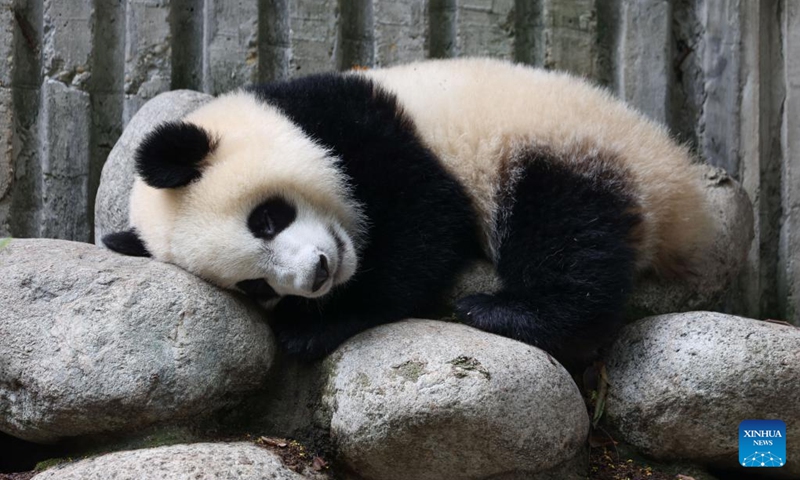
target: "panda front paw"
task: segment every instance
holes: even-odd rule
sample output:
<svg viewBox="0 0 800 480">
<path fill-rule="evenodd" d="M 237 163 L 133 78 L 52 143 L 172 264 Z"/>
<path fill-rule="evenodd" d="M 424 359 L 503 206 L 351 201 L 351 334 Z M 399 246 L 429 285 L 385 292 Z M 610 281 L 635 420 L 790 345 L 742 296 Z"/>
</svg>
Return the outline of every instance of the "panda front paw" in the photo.
<svg viewBox="0 0 800 480">
<path fill-rule="evenodd" d="M 319 332 L 313 332 L 313 327 L 305 328 L 299 328 L 286 325 L 281 325 L 279 321 L 272 324 L 274 333 L 281 348 L 285 353 L 302 361 L 309 362 L 321 359 L 334 349 L 323 339 Z"/>
<path fill-rule="evenodd" d="M 482 329 L 486 329 L 488 325 L 492 324 L 491 317 L 497 303 L 497 299 L 493 295 L 481 293 L 467 296 L 458 300 L 455 305 L 455 313 L 458 320 L 467 325 Z"/>
</svg>

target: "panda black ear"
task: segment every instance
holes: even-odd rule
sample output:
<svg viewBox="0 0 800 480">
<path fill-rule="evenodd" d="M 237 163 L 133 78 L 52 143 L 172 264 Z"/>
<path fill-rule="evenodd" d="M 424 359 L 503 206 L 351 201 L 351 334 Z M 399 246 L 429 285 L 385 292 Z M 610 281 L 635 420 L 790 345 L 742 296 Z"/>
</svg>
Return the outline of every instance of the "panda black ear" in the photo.
<svg viewBox="0 0 800 480">
<path fill-rule="evenodd" d="M 134 229 L 112 233 L 103 236 L 102 241 L 109 249 L 122 254 L 130 256 L 145 257 L 150 257 L 151 255 Z"/>
<path fill-rule="evenodd" d="M 156 188 L 175 188 L 184 186 L 200 178 L 201 174 L 199 164 L 207 155 L 213 151 L 215 142 L 209 133 L 202 128 L 192 124 L 183 122 L 168 122 L 159 126 L 152 132 L 147 135 L 138 148 L 135 155 L 136 169 L 141 178 L 150 186 Z"/>
</svg>

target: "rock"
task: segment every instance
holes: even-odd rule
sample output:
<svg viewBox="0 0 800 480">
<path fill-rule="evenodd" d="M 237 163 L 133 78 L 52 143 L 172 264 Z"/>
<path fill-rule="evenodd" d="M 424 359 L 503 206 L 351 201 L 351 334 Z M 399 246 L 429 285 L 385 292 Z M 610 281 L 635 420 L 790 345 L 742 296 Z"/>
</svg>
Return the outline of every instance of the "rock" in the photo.
<svg viewBox="0 0 800 480">
<path fill-rule="evenodd" d="M 284 466 L 280 458 L 270 451 L 250 443 L 239 442 L 235 443 L 203 443 L 176 445 L 112 453 L 51 468 L 33 477 L 37 480 L 104 480 L 112 478 L 118 480 L 158 479 L 163 480 L 182 480 L 191 478 L 245 480 L 300 480 L 308 478 L 295 472 Z"/>
<path fill-rule="evenodd" d="M 715 233 L 710 254 L 703 263 L 696 267 L 697 276 L 687 281 L 673 282 L 651 279 L 639 282 L 630 301 L 629 317 L 633 319 L 659 314 L 707 309 L 716 309 L 722 304 L 729 287 L 745 262 L 754 234 L 753 208 L 747 195 L 739 183 L 729 176 L 721 169 L 710 166 L 704 166 L 704 180 L 711 212 L 716 224 Z"/>
<path fill-rule="evenodd" d="M 128 228 L 128 203 L 134 175 L 134 153 L 144 136 L 160 123 L 181 118 L 212 98 L 208 94 L 185 90 L 178 90 L 160 94 L 145 104 L 130 121 L 108 157 L 103 169 L 95 203 L 95 244 L 100 245 L 102 236 L 108 233 Z"/>
<path fill-rule="evenodd" d="M 34 442 L 51 442 L 63 437 L 140 428 L 153 423 L 200 417 L 232 402 L 238 393 L 258 388 L 271 364 L 275 350 L 274 340 L 261 312 L 234 295 L 222 291 L 176 267 L 146 259 L 121 256 L 92 245 L 55 240 L 14 240 L 0 249 L 0 377 L 0 431 Z"/>
<path fill-rule="evenodd" d="M 610 385 L 605 408 L 606 420 L 620 438 L 650 456 L 662 460 L 681 459 L 711 466 L 736 468 L 738 457 L 738 425 L 744 419 L 783 419 L 787 425 L 787 458 L 800 459 L 800 442 L 790 440 L 800 438 L 800 337 L 798 328 L 711 312 L 691 312 L 647 318 L 624 328 L 605 360 Z M 800 475 L 800 462 L 790 461 L 785 468 L 760 469 L 758 473 Z"/>
<path fill-rule="evenodd" d="M 463 325 L 425 320 L 411 320 L 378 327 L 355 337 L 338 349 L 325 363 L 331 374 L 322 401 L 330 416 L 331 437 L 343 462 L 364 478 L 385 480 L 404 479 L 567 478 L 585 476 L 587 465 L 584 448 L 589 426 L 586 408 L 577 387 L 563 367 L 541 350 L 509 339 L 485 333 Z M 543 477 L 536 474 L 559 468 L 557 477 Z M 572 472 L 564 471 L 563 465 L 572 465 Z"/>
<path fill-rule="evenodd" d="M 628 318 L 635 319 L 652 315 L 702 309 L 716 309 L 722 304 L 731 284 L 744 263 L 753 237 L 753 211 L 749 198 L 740 185 L 722 170 L 711 166 L 706 166 L 703 171 L 707 196 L 716 225 L 716 233 L 710 253 L 702 264 L 696 267 L 697 277 L 690 280 L 672 281 L 644 278 L 638 282 L 628 306 Z M 465 272 L 447 298 L 447 304 L 452 307 L 458 299 L 466 295 L 482 291 L 493 292 L 499 288 L 500 282 L 489 263 L 476 263 Z"/>
</svg>

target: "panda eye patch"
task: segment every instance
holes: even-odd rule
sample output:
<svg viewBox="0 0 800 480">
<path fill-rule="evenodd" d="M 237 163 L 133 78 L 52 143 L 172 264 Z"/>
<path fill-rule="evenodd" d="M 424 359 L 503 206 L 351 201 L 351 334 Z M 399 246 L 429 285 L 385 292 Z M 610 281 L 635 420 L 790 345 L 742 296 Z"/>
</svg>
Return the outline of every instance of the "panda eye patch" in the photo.
<svg viewBox="0 0 800 480">
<path fill-rule="evenodd" d="M 292 223 L 296 217 L 296 211 L 294 207 L 283 199 L 279 197 L 273 197 L 263 202 L 253 209 L 248 218 L 248 228 L 255 237 L 268 240 L 273 238 Z"/>
</svg>

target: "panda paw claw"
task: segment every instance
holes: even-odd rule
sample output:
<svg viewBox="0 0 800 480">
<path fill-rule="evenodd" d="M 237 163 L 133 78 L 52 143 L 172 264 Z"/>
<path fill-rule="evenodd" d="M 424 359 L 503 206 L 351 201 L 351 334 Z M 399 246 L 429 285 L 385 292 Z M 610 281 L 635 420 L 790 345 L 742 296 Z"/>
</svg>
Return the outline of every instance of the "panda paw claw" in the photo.
<svg viewBox="0 0 800 480">
<path fill-rule="evenodd" d="M 493 295 L 481 293 L 467 296 L 460 299 L 456 302 L 455 309 L 455 314 L 459 321 L 465 324 L 479 328 L 484 328 L 486 314 L 493 310 L 493 305 L 497 302 Z"/>
</svg>

